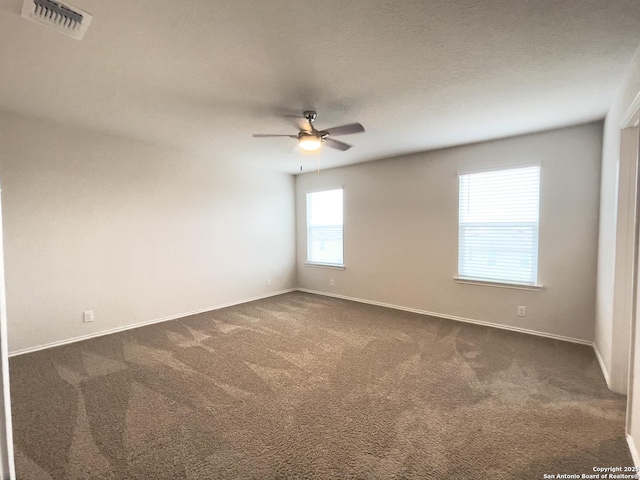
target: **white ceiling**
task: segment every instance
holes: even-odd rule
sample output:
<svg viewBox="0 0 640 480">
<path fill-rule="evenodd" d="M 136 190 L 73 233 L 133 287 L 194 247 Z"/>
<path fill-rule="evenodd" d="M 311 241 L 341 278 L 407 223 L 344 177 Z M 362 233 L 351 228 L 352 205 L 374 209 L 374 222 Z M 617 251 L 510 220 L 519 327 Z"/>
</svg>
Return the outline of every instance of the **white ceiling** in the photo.
<svg viewBox="0 0 640 480">
<path fill-rule="evenodd" d="M 580 123 L 603 118 L 640 41 L 640 2 L 636 0 L 319 0 L 311 2 L 296 0 L 194 0 L 178 2 L 174 0 L 67 0 L 95 17 L 84 39 L 80 42 L 20 17 L 22 0 L 0 0 L 0 109 L 157 143 L 198 150 L 218 159 L 260 163 L 281 171 L 297 173 L 301 160 L 292 138 L 252 139 L 251 133 L 297 133 L 292 120 L 281 116 L 315 108 L 320 129 L 359 120 L 368 132 L 340 139 L 355 145 L 348 153 L 324 148 L 320 157 L 324 168 Z M 305 156 L 305 170 L 314 169 L 315 157 Z"/>
</svg>

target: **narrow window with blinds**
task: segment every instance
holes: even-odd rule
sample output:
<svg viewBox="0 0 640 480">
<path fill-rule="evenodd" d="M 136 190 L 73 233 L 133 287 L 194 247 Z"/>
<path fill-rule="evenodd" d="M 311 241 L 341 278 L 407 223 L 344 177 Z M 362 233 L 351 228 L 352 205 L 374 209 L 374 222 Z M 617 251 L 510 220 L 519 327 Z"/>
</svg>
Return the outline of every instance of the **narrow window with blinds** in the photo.
<svg viewBox="0 0 640 480">
<path fill-rule="evenodd" d="M 537 285 L 538 256 L 539 201 L 540 166 L 522 167 L 459 175 L 459 239 L 458 278 L 462 280 L 476 280 L 501 283 L 528 285 Z"/>
<path fill-rule="evenodd" d="M 307 193 L 307 263 L 334 266 L 343 266 L 343 189 Z"/>
</svg>

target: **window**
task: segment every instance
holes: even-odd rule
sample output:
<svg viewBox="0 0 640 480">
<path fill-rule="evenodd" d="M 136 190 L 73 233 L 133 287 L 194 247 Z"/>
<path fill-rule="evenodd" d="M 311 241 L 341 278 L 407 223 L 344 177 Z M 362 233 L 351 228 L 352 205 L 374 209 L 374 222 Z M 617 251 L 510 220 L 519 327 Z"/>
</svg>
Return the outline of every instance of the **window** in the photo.
<svg viewBox="0 0 640 480">
<path fill-rule="evenodd" d="M 343 189 L 307 193 L 307 262 L 310 263 L 334 266 L 343 266 Z"/>
<path fill-rule="evenodd" d="M 540 166 L 532 166 L 459 175 L 459 239 L 458 278 L 464 280 L 476 280 L 511 284 L 534 285 L 537 281 Z"/>
</svg>

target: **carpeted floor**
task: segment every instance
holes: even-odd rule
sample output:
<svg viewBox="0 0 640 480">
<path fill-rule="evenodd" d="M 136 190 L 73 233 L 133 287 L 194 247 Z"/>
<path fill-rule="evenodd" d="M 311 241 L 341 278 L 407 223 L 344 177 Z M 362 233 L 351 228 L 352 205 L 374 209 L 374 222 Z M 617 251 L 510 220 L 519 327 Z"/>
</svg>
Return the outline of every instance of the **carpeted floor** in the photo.
<svg viewBox="0 0 640 480">
<path fill-rule="evenodd" d="M 624 436 L 625 398 L 608 391 L 591 347 L 297 292 L 12 358 L 11 362 L 12 402 L 18 478 L 22 479 L 298 479 L 542 479 L 544 474 L 590 474 L 594 466 L 632 466 Z"/>
</svg>

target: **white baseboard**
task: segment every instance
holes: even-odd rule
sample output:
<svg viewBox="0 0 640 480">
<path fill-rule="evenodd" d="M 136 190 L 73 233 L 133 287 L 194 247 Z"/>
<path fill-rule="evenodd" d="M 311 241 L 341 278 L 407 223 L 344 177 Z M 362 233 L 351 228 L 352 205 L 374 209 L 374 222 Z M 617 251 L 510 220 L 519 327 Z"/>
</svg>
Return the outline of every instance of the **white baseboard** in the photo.
<svg viewBox="0 0 640 480">
<path fill-rule="evenodd" d="M 607 386 L 610 387 L 610 376 L 605 363 L 595 343 L 594 341 L 593 346 L 596 357 L 598 361 L 604 377 L 606 382 Z"/>
<path fill-rule="evenodd" d="M 192 315 L 203 313 L 258 300 L 291 292 L 297 289 L 292 288 L 263 295 L 206 308 L 184 313 L 174 315 L 157 319 L 150 320 L 89 334 L 49 343 L 33 347 L 30 347 L 14 351 L 9 353 L 9 357 L 20 355 L 58 346 L 64 345 L 119 332 L 144 326 L 177 319 Z"/>
<path fill-rule="evenodd" d="M 452 320 L 486 326 L 523 333 L 565 341 L 592 346 L 593 342 L 590 341 L 527 329 L 473 319 L 423 310 L 375 301 L 352 297 L 330 293 L 302 288 L 297 288 L 296 290 L 308 293 L 338 298 L 368 304 L 370 304 L 400 310 Z"/>
<path fill-rule="evenodd" d="M 634 464 L 635 467 L 640 467 L 640 456 L 634 442 L 633 438 L 629 433 L 625 434 L 627 442 Z"/>
<path fill-rule="evenodd" d="M 245 303 L 291 292 L 298 291 L 342 299 L 426 315 L 496 328 L 545 337 L 575 343 L 594 346 L 591 341 L 562 336 L 538 331 L 478 320 L 423 310 L 353 297 L 302 288 L 292 288 L 264 295 L 227 303 L 215 306 L 156 319 L 150 320 L 63 340 L 9 352 L 9 356 L 11 357 L 89 339 L 157 323 L 163 322 Z M 607 384 L 609 384 L 609 377 L 598 351 L 594 345 L 595 352 L 604 374 Z"/>
</svg>

